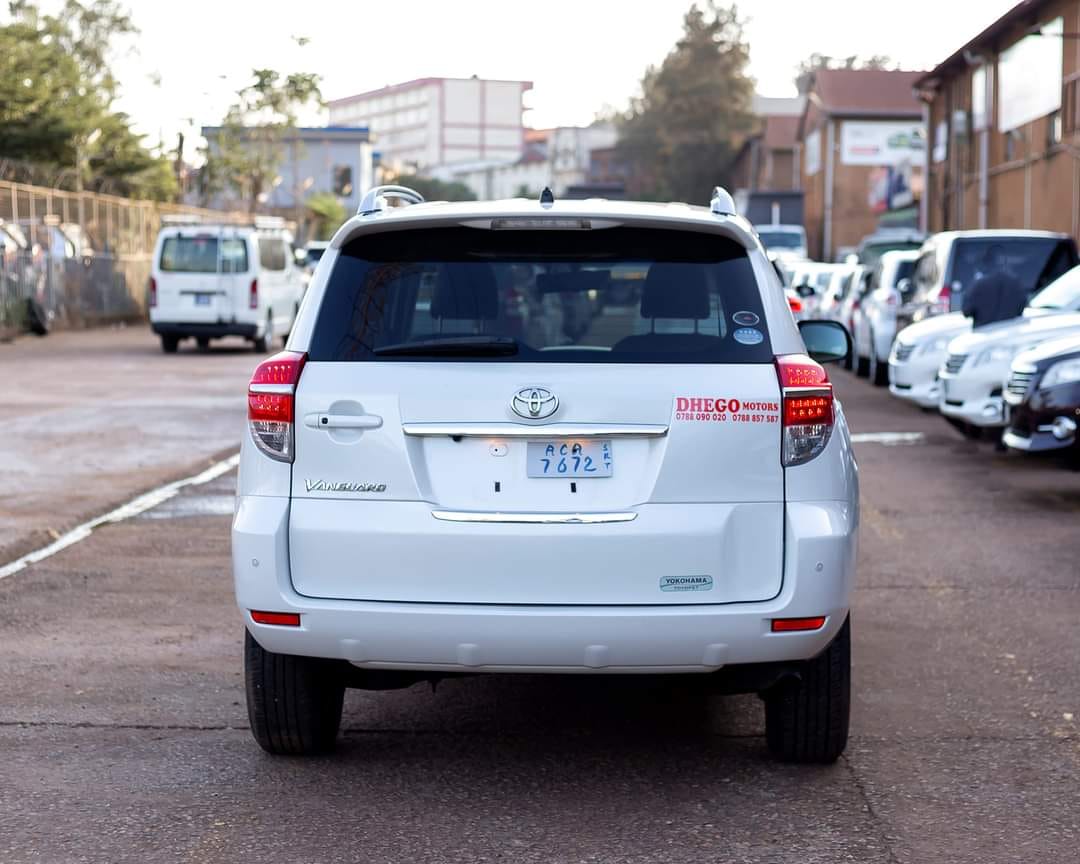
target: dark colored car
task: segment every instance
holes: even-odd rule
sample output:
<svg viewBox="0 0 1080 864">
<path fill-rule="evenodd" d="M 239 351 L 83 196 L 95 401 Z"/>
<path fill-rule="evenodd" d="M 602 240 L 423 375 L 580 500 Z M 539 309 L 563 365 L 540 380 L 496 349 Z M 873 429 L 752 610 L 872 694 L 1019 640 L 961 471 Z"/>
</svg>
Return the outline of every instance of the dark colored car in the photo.
<svg viewBox="0 0 1080 864">
<path fill-rule="evenodd" d="M 1020 354 L 1013 360 L 1010 377 L 1004 392 L 1004 399 L 1010 406 L 1010 422 L 1002 440 L 1010 448 L 1030 452 L 1069 449 L 1080 459 L 1080 436 L 1076 433 L 1080 425 L 1080 333 L 1073 335 L 1047 342 Z"/>
</svg>

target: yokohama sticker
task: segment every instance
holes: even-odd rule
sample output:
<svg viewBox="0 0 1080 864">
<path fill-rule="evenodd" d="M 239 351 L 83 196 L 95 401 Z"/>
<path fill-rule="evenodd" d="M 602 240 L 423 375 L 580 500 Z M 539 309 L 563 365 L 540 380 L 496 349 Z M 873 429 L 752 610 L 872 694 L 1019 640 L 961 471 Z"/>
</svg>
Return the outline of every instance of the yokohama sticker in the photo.
<svg viewBox="0 0 1080 864">
<path fill-rule="evenodd" d="M 778 423 L 780 416 L 780 405 L 778 401 L 764 400 L 741 400 L 737 398 L 676 396 L 675 401 L 675 420 L 694 422 L 724 422 L 753 424 L 770 423 Z"/>
</svg>

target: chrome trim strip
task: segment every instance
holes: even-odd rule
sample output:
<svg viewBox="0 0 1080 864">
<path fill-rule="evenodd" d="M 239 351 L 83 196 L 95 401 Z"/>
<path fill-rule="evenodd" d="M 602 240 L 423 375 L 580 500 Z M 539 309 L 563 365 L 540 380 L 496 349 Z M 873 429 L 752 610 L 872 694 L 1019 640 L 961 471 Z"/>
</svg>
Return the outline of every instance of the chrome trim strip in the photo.
<svg viewBox="0 0 1080 864">
<path fill-rule="evenodd" d="M 805 396 L 828 396 L 833 395 L 832 387 L 810 386 L 791 386 L 782 388 L 782 396 L 792 396 L 796 397 Z"/>
<path fill-rule="evenodd" d="M 253 384 L 249 385 L 249 393 L 293 395 L 293 385 L 287 384 L 272 384 L 265 383 L 261 384 Z"/>
<path fill-rule="evenodd" d="M 578 513 L 508 512 L 458 511 L 440 510 L 432 510 L 432 517 L 442 521 L 477 523 L 551 524 L 596 524 L 626 522 L 633 521 L 637 516 L 637 512 Z"/>
<path fill-rule="evenodd" d="M 405 435 L 415 437 L 433 437 L 438 436 L 500 438 L 573 438 L 578 439 L 632 437 L 662 437 L 670 431 L 668 425 L 648 424 L 581 424 L 557 423 L 542 425 L 528 425 L 513 423 L 426 423 L 403 423 L 402 428 Z"/>
</svg>

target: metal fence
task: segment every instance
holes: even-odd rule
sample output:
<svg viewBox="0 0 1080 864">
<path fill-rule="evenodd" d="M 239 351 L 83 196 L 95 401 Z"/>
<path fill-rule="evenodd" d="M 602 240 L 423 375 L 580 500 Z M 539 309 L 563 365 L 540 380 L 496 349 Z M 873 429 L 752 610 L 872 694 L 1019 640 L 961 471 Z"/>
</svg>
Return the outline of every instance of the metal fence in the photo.
<svg viewBox="0 0 1080 864">
<path fill-rule="evenodd" d="M 246 213 L 226 212 L 86 192 L 78 193 L 0 180 L 0 336 L 26 327 L 27 301 L 34 300 L 55 326 L 80 326 L 139 317 L 144 315 L 151 254 L 164 215 L 196 216 L 206 221 L 240 223 L 250 220 Z"/>
</svg>

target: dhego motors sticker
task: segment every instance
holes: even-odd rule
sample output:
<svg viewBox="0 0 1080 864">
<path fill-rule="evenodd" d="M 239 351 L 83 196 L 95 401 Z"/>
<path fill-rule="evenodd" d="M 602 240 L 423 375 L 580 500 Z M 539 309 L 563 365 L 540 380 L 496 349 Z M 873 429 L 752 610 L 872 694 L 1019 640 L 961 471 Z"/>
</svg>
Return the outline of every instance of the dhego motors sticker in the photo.
<svg viewBox="0 0 1080 864">
<path fill-rule="evenodd" d="M 660 578 L 659 585 L 660 590 L 665 592 L 688 591 L 704 591 L 713 589 L 713 578 L 708 575 L 690 575 L 688 576 L 665 576 Z"/>
<path fill-rule="evenodd" d="M 675 401 L 675 421 L 753 423 L 779 423 L 780 405 L 778 401 L 764 400 L 741 400 L 737 398 L 676 396 Z"/>
</svg>

